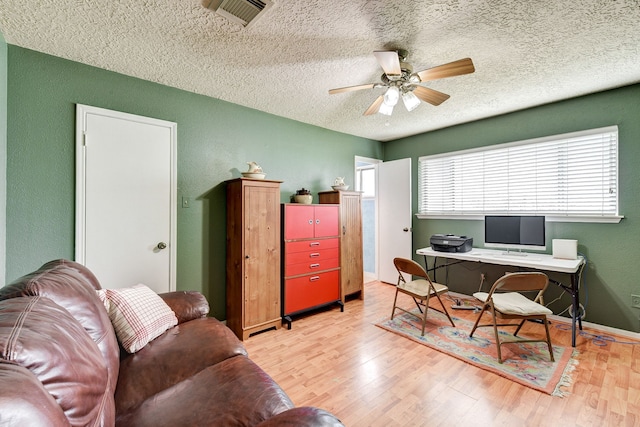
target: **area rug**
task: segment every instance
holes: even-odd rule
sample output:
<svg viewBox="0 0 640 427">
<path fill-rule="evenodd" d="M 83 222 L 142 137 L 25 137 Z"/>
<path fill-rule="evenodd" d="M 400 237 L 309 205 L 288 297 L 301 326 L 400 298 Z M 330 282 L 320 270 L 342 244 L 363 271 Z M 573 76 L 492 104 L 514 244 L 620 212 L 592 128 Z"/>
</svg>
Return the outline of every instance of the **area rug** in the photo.
<svg viewBox="0 0 640 427">
<path fill-rule="evenodd" d="M 473 326 L 472 322 L 452 316 L 456 327 L 452 327 L 447 318 L 437 311 L 430 310 L 428 314 L 425 335 L 421 336 L 421 322 L 407 313 L 397 314 L 392 321 L 388 317 L 375 324 L 377 326 L 410 339 L 463 361 L 539 391 L 555 396 L 563 397 L 568 394 L 567 387 L 571 385 L 571 375 L 577 364 L 577 351 L 571 348 L 553 345 L 555 363 L 550 361 L 547 343 L 515 343 L 502 346 L 503 364 L 498 363 L 493 327 L 478 328 L 471 339 L 469 333 Z M 500 331 L 502 340 L 508 339 L 516 328 L 507 328 L 507 332 Z M 483 324 L 491 320 L 487 314 Z M 519 338 L 527 338 L 520 333 Z"/>
</svg>

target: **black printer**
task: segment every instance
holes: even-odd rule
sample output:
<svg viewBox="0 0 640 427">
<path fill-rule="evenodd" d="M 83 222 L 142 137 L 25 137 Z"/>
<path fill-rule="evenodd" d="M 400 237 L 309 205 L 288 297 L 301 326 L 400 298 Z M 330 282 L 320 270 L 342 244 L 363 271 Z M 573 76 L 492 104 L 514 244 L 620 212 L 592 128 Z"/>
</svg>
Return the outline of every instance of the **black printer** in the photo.
<svg viewBox="0 0 640 427">
<path fill-rule="evenodd" d="M 435 251 L 444 252 L 467 252 L 471 251 L 473 243 L 473 239 L 466 236 L 458 236 L 450 234 L 435 234 L 431 236 L 430 241 L 431 248 Z"/>
</svg>

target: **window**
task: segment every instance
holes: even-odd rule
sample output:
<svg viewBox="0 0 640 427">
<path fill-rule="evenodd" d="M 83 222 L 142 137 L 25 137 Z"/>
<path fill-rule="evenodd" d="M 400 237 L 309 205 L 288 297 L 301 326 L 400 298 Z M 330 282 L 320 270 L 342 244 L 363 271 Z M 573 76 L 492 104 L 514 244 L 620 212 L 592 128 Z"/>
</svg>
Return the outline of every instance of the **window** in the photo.
<svg viewBox="0 0 640 427">
<path fill-rule="evenodd" d="M 419 218 L 446 217 L 475 219 L 486 214 L 535 214 L 547 216 L 548 220 L 569 221 L 618 222 L 621 218 L 618 214 L 618 126 L 604 128 L 430 156 L 419 157 Z"/>
<path fill-rule="evenodd" d="M 367 167 L 359 167 L 356 172 L 356 191 L 362 191 L 362 198 L 371 198 L 375 197 L 375 164 Z"/>
<path fill-rule="evenodd" d="M 377 164 L 381 163 L 381 160 L 355 156 L 355 183 L 354 190 L 362 192 L 362 199 L 372 199 L 376 197 L 376 182 Z"/>
</svg>

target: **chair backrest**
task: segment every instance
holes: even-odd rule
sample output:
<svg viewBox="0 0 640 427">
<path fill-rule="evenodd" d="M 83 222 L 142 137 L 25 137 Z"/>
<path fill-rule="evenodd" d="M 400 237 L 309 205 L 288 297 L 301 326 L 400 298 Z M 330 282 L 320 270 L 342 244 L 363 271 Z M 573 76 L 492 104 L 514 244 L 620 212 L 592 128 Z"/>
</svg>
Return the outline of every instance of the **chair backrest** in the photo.
<svg viewBox="0 0 640 427">
<path fill-rule="evenodd" d="M 418 263 L 410 259 L 400 258 L 393 258 L 394 265 L 399 273 L 399 277 L 401 278 L 403 273 L 414 276 L 417 276 L 426 279 L 430 282 L 430 280 L 424 268 Z"/>
<path fill-rule="evenodd" d="M 547 287 L 549 282 L 546 274 L 539 272 L 519 272 L 517 273 L 508 273 L 498 279 L 492 287 L 490 294 L 498 290 L 508 292 L 518 292 L 539 291 L 538 295 L 542 294 Z"/>
</svg>

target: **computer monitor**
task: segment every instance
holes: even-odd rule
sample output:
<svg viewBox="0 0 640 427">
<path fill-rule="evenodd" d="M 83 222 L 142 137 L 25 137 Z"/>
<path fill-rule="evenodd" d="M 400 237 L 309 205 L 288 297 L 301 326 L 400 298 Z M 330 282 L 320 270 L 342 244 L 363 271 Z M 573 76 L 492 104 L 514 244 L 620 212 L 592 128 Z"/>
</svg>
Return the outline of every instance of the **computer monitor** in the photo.
<svg viewBox="0 0 640 427">
<path fill-rule="evenodd" d="M 545 216 L 491 215 L 485 216 L 485 247 L 525 250 L 546 250 L 545 235 Z"/>
</svg>

